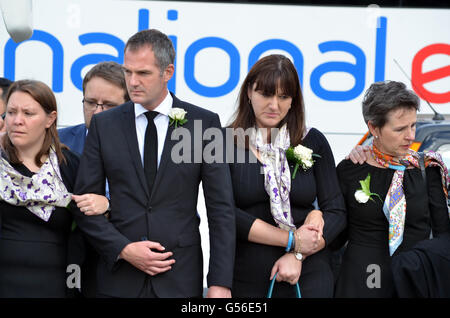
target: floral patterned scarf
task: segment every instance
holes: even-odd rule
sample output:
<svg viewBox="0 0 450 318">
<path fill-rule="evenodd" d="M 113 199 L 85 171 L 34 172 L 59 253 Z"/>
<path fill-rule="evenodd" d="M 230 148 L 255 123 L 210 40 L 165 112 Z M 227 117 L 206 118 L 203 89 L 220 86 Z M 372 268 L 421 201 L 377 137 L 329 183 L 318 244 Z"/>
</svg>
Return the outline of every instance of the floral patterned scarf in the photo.
<svg viewBox="0 0 450 318">
<path fill-rule="evenodd" d="M 392 256 L 398 247 L 402 243 L 405 224 L 406 210 L 406 201 L 403 189 L 403 179 L 405 169 L 412 166 L 420 168 L 419 161 L 419 156 L 417 152 L 410 150 L 407 155 L 401 158 L 397 158 L 380 152 L 374 144 L 372 148 L 373 157 L 379 164 L 387 168 L 396 170 L 393 177 L 392 181 L 383 206 L 383 211 L 389 223 L 389 245 L 390 255 Z M 443 188 L 446 197 L 448 197 L 447 188 L 449 181 L 448 170 L 443 162 L 439 153 L 429 151 L 425 153 L 425 167 L 432 166 L 438 166 L 440 169 Z"/>
<path fill-rule="evenodd" d="M 48 221 L 56 206 L 61 207 L 66 207 L 71 200 L 71 195 L 67 190 L 61 178 L 57 157 L 55 152 L 52 148 L 47 159 L 37 173 L 30 177 L 24 176 L 14 169 L 6 159 L 2 155 L 0 159 L 0 200 L 5 201 L 11 205 L 24 206 L 31 212 L 43 220 Z"/>
<path fill-rule="evenodd" d="M 287 230 L 296 230 L 291 214 L 290 200 L 289 195 L 291 187 L 291 177 L 288 162 L 285 153 L 290 145 L 290 138 L 287 130 L 287 126 L 283 125 L 276 137 L 274 143 L 265 143 L 260 129 L 255 129 L 250 142 L 259 152 L 265 177 L 265 189 L 270 198 L 270 203 L 271 213 L 275 221 L 280 228 Z"/>
</svg>

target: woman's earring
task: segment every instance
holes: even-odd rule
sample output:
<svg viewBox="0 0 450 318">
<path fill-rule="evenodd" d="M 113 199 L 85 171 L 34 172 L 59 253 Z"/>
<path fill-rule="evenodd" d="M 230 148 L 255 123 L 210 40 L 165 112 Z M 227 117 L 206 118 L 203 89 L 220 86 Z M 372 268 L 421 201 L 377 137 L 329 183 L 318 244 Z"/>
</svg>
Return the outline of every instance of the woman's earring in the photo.
<svg viewBox="0 0 450 318">
<path fill-rule="evenodd" d="M 378 139 L 378 136 L 373 136 L 377 139 Z"/>
<path fill-rule="evenodd" d="M 251 99 L 249 99 L 249 105 L 252 105 Z"/>
</svg>

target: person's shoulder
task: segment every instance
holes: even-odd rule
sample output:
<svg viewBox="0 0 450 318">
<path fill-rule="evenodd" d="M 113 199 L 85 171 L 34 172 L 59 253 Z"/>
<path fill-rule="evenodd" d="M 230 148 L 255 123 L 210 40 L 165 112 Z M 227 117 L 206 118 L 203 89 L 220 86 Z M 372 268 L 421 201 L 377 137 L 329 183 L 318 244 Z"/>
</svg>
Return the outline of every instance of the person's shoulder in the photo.
<svg viewBox="0 0 450 318">
<path fill-rule="evenodd" d="M 121 120 L 123 119 L 123 113 L 126 112 L 134 111 L 134 104 L 132 101 L 128 101 L 123 104 L 119 105 L 108 110 L 103 111 L 92 116 L 98 118 L 95 120 L 109 120 L 113 118 L 117 118 Z"/>
<path fill-rule="evenodd" d="M 79 166 L 80 159 L 78 154 L 64 147 L 61 150 L 64 157 L 65 161 L 59 164 L 61 176 L 69 192 L 73 192 L 73 187 L 75 183 L 76 178 Z"/>
<path fill-rule="evenodd" d="M 362 164 L 357 163 L 355 164 L 349 159 L 344 159 L 337 165 L 336 169 L 338 176 L 340 180 L 356 180 L 356 179 L 360 180 L 364 176 L 365 176 L 369 173 L 377 172 L 379 168 L 376 168 L 366 163 Z"/>
<path fill-rule="evenodd" d="M 207 109 L 201 107 L 179 99 L 174 95 L 173 96 L 173 107 L 183 108 L 187 113 L 187 116 L 193 118 L 210 118 L 218 116 L 217 114 Z"/>
<path fill-rule="evenodd" d="M 73 171 L 77 171 L 79 165 L 80 159 L 80 155 L 77 153 L 65 147 L 62 147 L 61 151 L 65 159 L 65 163 L 61 163 L 60 165 L 62 169 L 68 169 Z"/>
<path fill-rule="evenodd" d="M 315 144 L 320 143 L 327 142 L 327 140 L 324 134 L 319 130 L 316 128 L 312 127 L 306 129 L 305 135 L 303 139 L 305 143 L 310 143 Z"/>
<path fill-rule="evenodd" d="M 439 165 L 435 163 L 436 164 L 428 164 L 425 170 L 427 179 L 432 180 L 442 180 L 442 178 L 443 168 Z"/>
<path fill-rule="evenodd" d="M 117 113 L 121 113 L 125 111 L 135 110 L 134 109 L 134 104 L 131 100 L 112 108 L 106 111 L 102 112 L 103 113 L 107 114 L 108 113 L 112 114 Z"/>
<path fill-rule="evenodd" d="M 337 169 L 343 171 L 348 170 L 346 169 L 351 169 L 355 168 L 356 165 L 349 159 L 344 159 L 337 165 Z"/>
<path fill-rule="evenodd" d="M 329 143 L 327 139 L 323 133 L 317 129 L 312 127 L 307 129 L 304 136 L 302 141 L 301 144 L 306 147 L 312 149 L 315 153 L 319 154 L 323 154 L 330 153 L 331 149 Z"/>
<path fill-rule="evenodd" d="M 314 127 L 308 127 L 306 128 L 305 139 L 308 136 L 316 137 L 321 136 L 325 137 L 321 131 Z"/>
<path fill-rule="evenodd" d="M 62 151 L 62 153 L 67 160 L 73 162 L 78 162 L 80 158 L 80 155 L 77 153 L 67 148 L 63 147 L 61 151 Z"/>
<path fill-rule="evenodd" d="M 58 133 L 61 137 L 61 135 L 66 135 L 71 133 L 75 133 L 79 131 L 85 131 L 86 126 L 85 125 L 83 122 L 82 124 L 66 127 L 58 129 Z"/>
<path fill-rule="evenodd" d="M 342 161 L 337 164 L 336 168 L 338 175 L 348 175 L 348 174 L 356 169 L 356 170 L 362 165 L 356 164 L 355 164 L 349 159 L 343 159 Z"/>
</svg>

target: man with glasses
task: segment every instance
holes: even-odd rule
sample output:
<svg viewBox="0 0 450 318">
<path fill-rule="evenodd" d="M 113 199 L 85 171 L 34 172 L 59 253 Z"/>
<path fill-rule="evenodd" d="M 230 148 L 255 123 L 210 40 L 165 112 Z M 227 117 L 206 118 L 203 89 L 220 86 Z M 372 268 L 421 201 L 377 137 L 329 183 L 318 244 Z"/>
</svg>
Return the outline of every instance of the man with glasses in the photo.
<svg viewBox="0 0 450 318">
<path fill-rule="evenodd" d="M 78 125 L 60 129 L 58 131 L 61 142 L 67 145 L 73 151 L 81 155 L 82 154 L 87 133 L 93 115 L 112 108 L 129 101 L 129 98 L 122 68 L 118 63 L 110 61 L 108 62 L 102 62 L 94 66 L 86 75 L 83 80 L 83 110 L 85 123 Z"/>
<path fill-rule="evenodd" d="M 0 132 L 4 132 L 5 130 L 4 120 L 6 113 L 6 106 L 5 102 L 7 93 L 9 87 L 12 83 L 13 82 L 5 78 L 0 78 L 0 128 Z"/>
</svg>

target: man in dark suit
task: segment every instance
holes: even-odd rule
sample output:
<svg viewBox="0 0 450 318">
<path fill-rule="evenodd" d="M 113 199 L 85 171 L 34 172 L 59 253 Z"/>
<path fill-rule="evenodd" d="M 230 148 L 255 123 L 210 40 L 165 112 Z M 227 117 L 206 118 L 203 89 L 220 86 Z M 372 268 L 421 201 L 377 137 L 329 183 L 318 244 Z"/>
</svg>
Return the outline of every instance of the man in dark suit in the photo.
<svg viewBox="0 0 450 318">
<path fill-rule="evenodd" d="M 110 61 L 99 63 L 89 70 L 83 80 L 83 110 L 85 123 L 60 129 L 57 131 L 61 142 L 68 146 L 71 150 L 81 155 L 83 151 L 84 146 L 91 119 L 93 115 L 122 104 L 129 100 L 125 81 L 121 65 L 115 62 Z"/>
<path fill-rule="evenodd" d="M 83 110 L 85 123 L 57 130 L 62 143 L 81 156 L 83 151 L 87 134 L 90 124 L 93 115 L 117 106 L 129 101 L 129 97 L 121 64 L 110 61 L 98 63 L 88 71 L 83 79 L 82 87 L 83 91 Z M 85 240 L 77 228 L 71 239 L 69 262 L 72 264 L 77 264 L 81 266 L 82 285 L 81 290 L 83 296 L 91 298 L 96 296 L 95 286 L 96 282 L 96 264 L 98 257 L 90 245 L 86 244 Z M 83 196 L 84 198 L 75 199 L 79 204 L 83 200 L 89 200 L 89 197 Z M 106 186 L 106 196 L 109 196 L 108 186 Z"/>
<path fill-rule="evenodd" d="M 203 140 L 191 140 L 185 150 L 192 159 L 176 164 L 171 150 L 178 142 L 170 137 L 174 131 L 184 129 L 194 137 L 194 129 L 201 129 L 201 137 L 207 128 L 220 128 L 219 115 L 180 100 L 168 91 L 167 83 L 173 75 L 175 52 L 171 41 L 165 34 L 153 29 L 139 32 L 129 39 L 125 48 L 123 69 L 131 101 L 106 112 L 93 116 L 80 165 L 74 193 L 104 193 L 105 179 L 109 181 L 111 210 L 109 220 L 102 216 L 86 216 L 78 210 L 75 214 L 77 223 L 101 256 L 98 267 L 98 296 L 115 297 L 202 297 L 203 266 L 199 227 L 199 218 L 196 211 L 199 183 L 202 182 L 207 210 L 210 238 L 210 257 L 208 277 L 208 297 L 230 297 L 234 262 L 235 240 L 235 219 L 233 209 L 233 198 L 228 165 L 218 162 L 206 163 L 202 156 L 201 161 L 194 160 L 194 155 L 202 154 L 207 143 Z M 184 120 L 178 122 L 177 129 L 169 117 L 174 108 L 181 108 L 186 112 Z"/>
</svg>

